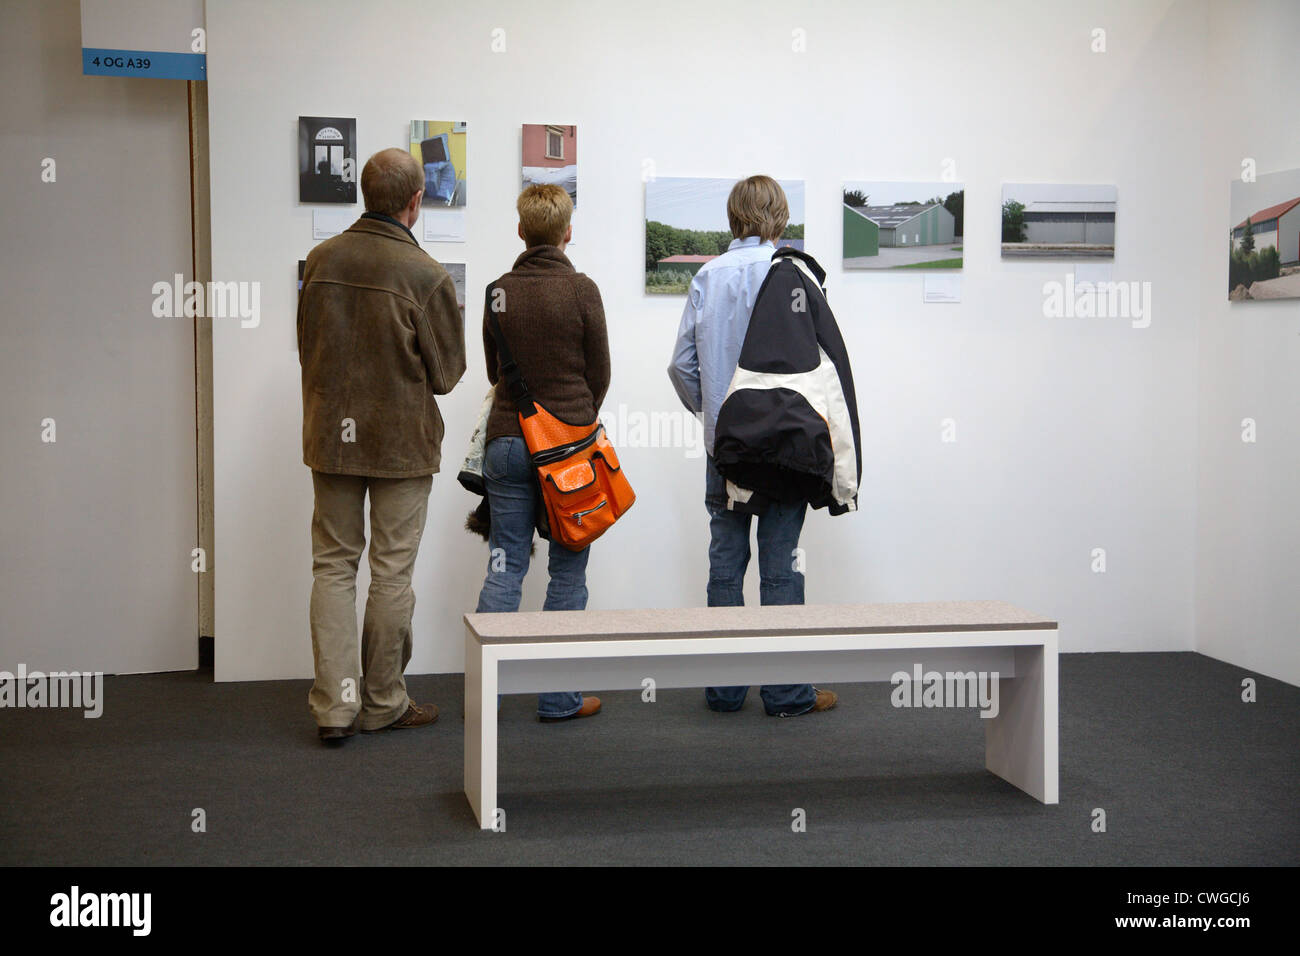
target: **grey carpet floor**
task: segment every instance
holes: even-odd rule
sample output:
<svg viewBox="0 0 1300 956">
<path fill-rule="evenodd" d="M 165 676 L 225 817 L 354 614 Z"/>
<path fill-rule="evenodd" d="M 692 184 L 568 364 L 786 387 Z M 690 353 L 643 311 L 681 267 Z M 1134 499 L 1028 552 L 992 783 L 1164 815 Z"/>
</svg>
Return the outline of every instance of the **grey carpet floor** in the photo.
<svg viewBox="0 0 1300 956">
<path fill-rule="evenodd" d="M 321 746 L 306 711 L 307 681 L 215 684 L 203 673 L 109 677 L 103 717 L 91 721 L 69 711 L 0 710 L 0 864 L 107 865 L 639 864 L 794 865 L 1243 865 L 1300 864 L 1300 688 L 1258 676 L 1258 702 L 1240 702 L 1241 669 L 1192 653 L 1062 655 L 1060 671 L 1060 804 L 1044 806 L 983 769 L 983 727 L 974 711 L 894 709 L 887 684 L 841 684 L 837 710 L 787 721 L 765 717 L 755 691 L 738 714 L 709 713 L 698 690 L 660 691 L 654 704 L 632 691 L 602 694 L 606 711 L 591 719 L 546 726 L 535 721 L 533 697 L 506 697 L 502 708 L 499 801 L 506 812 L 506 832 L 479 831 L 462 792 L 461 675 L 411 676 L 412 697 L 437 703 L 443 715 L 431 728 L 354 737 L 337 749 Z M 206 812 L 207 832 L 191 831 L 193 809 Z M 1092 832 L 1094 808 L 1106 811 L 1106 833 Z M 794 809 L 806 812 L 807 832 L 791 831 Z"/>
</svg>

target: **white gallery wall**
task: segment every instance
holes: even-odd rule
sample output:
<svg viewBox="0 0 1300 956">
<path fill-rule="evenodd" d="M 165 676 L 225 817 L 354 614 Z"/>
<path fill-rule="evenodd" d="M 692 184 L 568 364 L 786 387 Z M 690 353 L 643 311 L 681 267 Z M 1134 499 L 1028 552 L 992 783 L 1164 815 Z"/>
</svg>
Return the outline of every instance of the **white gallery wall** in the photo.
<svg viewBox="0 0 1300 956">
<path fill-rule="evenodd" d="M 1200 329 L 1200 426 L 1198 456 L 1197 649 L 1205 654 L 1300 684 L 1300 300 L 1226 302 L 1225 240 L 1229 223 L 1228 182 L 1242 175 L 1244 160 L 1253 160 L 1259 175 L 1300 167 L 1300 124 L 1294 83 L 1300 46 L 1300 3 L 1274 0 L 1267 3 L 1213 5 L 1208 30 L 1214 41 L 1205 72 L 1215 80 L 1208 85 L 1204 109 L 1213 120 L 1205 130 L 1207 180 L 1202 202 L 1218 228 L 1206 236 Z M 1250 62 L 1252 74 L 1271 81 L 1244 87 L 1236 81 L 1242 62 Z M 1244 419 L 1254 420 L 1255 441 L 1242 441 Z"/>
<path fill-rule="evenodd" d="M 357 117 L 359 157 L 405 143 L 410 119 L 468 121 L 468 241 L 462 246 L 425 245 L 434 256 L 468 261 L 469 373 L 441 406 L 448 427 L 417 570 L 414 673 L 462 670 L 462 613 L 473 608 L 488 555 L 461 526 L 473 500 L 454 480 L 486 382 L 479 331 L 484 287 L 522 251 L 514 232 L 521 122 L 578 124 L 580 207 L 570 259 L 600 284 L 609 324 L 614 380 L 603 412 L 607 420 L 678 409 L 666 372 L 683 299 L 643 295 L 643 175 L 738 177 L 756 172 L 806 181 L 806 247 L 829 270 L 829 295 L 853 359 L 862 427 L 864 471 L 859 513 L 840 518 L 812 512 L 804 530 L 809 603 L 1001 598 L 1060 619 L 1063 651 L 1195 649 L 1198 551 L 1198 480 L 1222 486 L 1198 444 L 1199 335 L 1207 307 L 1210 234 L 1219 237 L 1228 184 L 1206 177 L 1208 10 L 1206 2 L 778 3 L 567 4 L 207 0 L 214 279 L 262 282 L 260 326 L 214 322 L 218 680 L 308 677 L 311 479 L 301 460 L 301 405 L 294 328 L 296 262 L 311 248 L 312 207 L 297 203 L 297 116 Z M 698 450 L 619 445 L 640 500 L 593 552 L 589 575 L 590 607 L 703 605 L 705 599 L 707 526 Z M 1043 285 L 1072 271 L 1070 263 L 1000 261 L 999 212 L 1002 182 L 1114 183 L 1119 199 L 1113 279 L 1151 283 L 1150 326 L 1123 319 L 1045 318 Z M 961 304 L 924 305 L 919 275 L 842 273 L 840 184 L 849 180 L 940 180 L 950 160 L 967 193 Z M 540 562 L 525 591 L 524 608 L 540 608 L 545 576 Z M 1276 674 L 1275 658 L 1263 653 L 1252 665 Z M 1097 27 L 1105 30 L 1106 53 L 1092 52 Z M 1266 397 L 1283 415 L 1284 385 Z M 956 442 L 941 441 L 944 420 L 955 423 Z M 1225 393 L 1254 377 L 1245 364 Z"/>
<path fill-rule="evenodd" d="M 194 352 L 193 319 L 154 318 L 152 284 L 191 271 L 187 101 L 185 81 L 88 76 L 81 73 L 80 12 L 76 0 L 6 2 L 0 36 L 0 86 L 4 91 L 0 144 L 0 201 L 5 227 L 0 234 L 0 594 L 0 670 L 100 670 L 113 673 L 194 669 L 197 665 L 197 581 L 189 562 L 196 535 Z M 54 420 L 53 442 L 44 441 L 43 420 Z"/>
</svg>

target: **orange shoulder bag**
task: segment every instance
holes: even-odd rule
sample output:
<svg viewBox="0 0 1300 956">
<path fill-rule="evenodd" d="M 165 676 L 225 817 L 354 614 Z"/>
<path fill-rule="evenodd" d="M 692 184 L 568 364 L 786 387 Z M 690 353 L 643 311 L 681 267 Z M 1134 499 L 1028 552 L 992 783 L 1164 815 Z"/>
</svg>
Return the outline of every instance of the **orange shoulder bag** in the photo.
<svg viewBox="0 0 1300 956">
<path fill-rule="evenodd" d="M 500 367 L 517 408 L 521 428 L 538 480 L 551 536 L 569 550 L 582 551 L 607 530 L 634 504 L 636 497 L 599 420 L 589 425 L 573 426 L 553 416 L 533 398 L 504 337 L 497 315 L 489 306 L 487 312 L 500 357 Z"/>
</svg>

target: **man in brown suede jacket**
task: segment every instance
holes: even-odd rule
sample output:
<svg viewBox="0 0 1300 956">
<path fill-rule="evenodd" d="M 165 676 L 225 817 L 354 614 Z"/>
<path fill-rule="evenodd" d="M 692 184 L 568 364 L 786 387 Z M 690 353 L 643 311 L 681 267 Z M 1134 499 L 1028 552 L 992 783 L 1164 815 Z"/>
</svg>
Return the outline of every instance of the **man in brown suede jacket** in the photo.
<svg viewBox="0 0 1300 956">
<path fill-rule="evenodd" d="M 411 620 L 415 601 L 410 582 L 425 521 L 432 477 L 439 469 L 443 424 L 434 396 L 448 393 L 466 371 L 464 324 L 451 275 L 420 248 L 410 230 L 418 218 L 424 189 L 423 170 L 408 152 L 392 148 L 373 155 L 362 172 L 361 185 L 367 212 L 345 232 L 321 243 L 307 255 L 297 318 L 304 412 L 303 458 L 312 471 L 315 499 L 312 529 L 314 579 L 310 615 L 316 678 L 307 700 L 323 741 L 332 742 L 363 732 L 428 725 L 437 718 L 437 707 L 416 705 L 407 695 L 403 673 L 412 652 Z M 364 544 L 364 502 L 369 494 L 371 585 L 358 649 L 355 601 L 356 572 Z"/>
</svg>

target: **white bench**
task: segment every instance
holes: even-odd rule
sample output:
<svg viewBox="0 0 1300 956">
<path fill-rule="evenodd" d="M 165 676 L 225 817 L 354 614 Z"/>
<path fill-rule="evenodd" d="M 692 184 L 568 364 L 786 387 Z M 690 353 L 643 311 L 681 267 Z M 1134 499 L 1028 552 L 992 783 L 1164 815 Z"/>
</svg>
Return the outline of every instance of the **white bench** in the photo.
<svg viewBox="0 0 1300 956">
<path fill-rule="evenodd" d="M 889 680 L 896 672 L 912 673 L 919 662 L 925 671 L 998 673 L 999 713 L 985 720 L 985 767 L 1044 803 L 1058 803 L 1058 624 L 1001 601 L 898 604 L 479 613 L 465 615 L 465 791 L 482 829 L 492 828 L 497 804 L 497 694 L 553 691 L 639 689 L 649 677 L 657 688 L 802 683 L 837 684 Z M 597 719 L 617 722 L 617 712 Z"/>
</svg>

